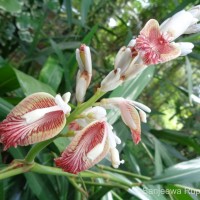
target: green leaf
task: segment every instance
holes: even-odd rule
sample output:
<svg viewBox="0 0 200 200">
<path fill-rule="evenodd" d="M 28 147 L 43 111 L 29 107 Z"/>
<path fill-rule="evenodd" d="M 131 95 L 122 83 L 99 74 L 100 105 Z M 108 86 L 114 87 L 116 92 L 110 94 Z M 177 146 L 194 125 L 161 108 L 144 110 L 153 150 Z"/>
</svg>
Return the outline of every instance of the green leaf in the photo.
<svg viewBox="0 0 200 200">
<path fill-rule="evenodd" d="M 185 200 L 183 199 L 192 200 L 194 199 L 186 192 L 187 190 L 177 186 L 173 185 L 169 184 L 171 185 L 168 185 L 166 186 L 166 190 L 168 190 L 170 195 L 175 199 L 173 200 L 178 200 L 182 199 Z"/>
<path fill-rule="evenodd" d="M 81 3 L 81 22 L 83 26 L 86 24 L 87 16 L 88 13 L 91 5 L 93 1 L 94 0 L 82 0 Z"/>
<path fill-rule="evenodd" d="M 0 3 L 0 9 L 2 9 L 8 12 L 15 13 L 19 13 L 21 11 L 23 3 L 18 0 L 1 0 Z"/>
<path fill-rule="evenodd" d="M 25 95 L 27 96 L 34 93 L 39 92 L 46 92 L 52 94 L 54 97 L 56 93 L 55 92 L 51 87 L 43 83 L 28 75 L 16 69 L 14 69 L 16 75 L 20 85 Z"/>
<path fill-rule="evenodd" d="M 148 85 L 152 78 L 154 73 L 155 67 L 153 66 L 146 68 L 138 77 L 132 80 L 130 80 L 126 82 L 121 86 L 116 89 L 111 93 L 109 97 L 122 97 L 134 100 L 140 95 L 144 88 Z M 119 118 L 120 112 L 117 110 L 113 110 L 108 112 L 108 118 L 110 123 L 112 124 Z"/>
<path fill-rule="evenodd" d="M 71 27 L 73 16 L 72 15 L 72 9 L 71 0 L 64 0 L 64 2 L 66 10 L 68 22 Z"/>
<path fill-rule="evenodd" d="M 44 66 L 41 71 L 39 76 L 39 80 L 49 85 L 50 85 L 56 92 L 61 82 L 63 74 L 63 70 L 60 66 L 58 60 L 52 57 L 49 57 L 44 65 Z"/>
<path fill-rule="evenodd" d="M 183 134 L 179 131 L 170 130 L 166 130 L 162 129 L 164 130 L 151 130 L 150 132 L 154 134 L 156 137 L 171 141 L 180 144 L 193 147 L 196 152 L 199 153 L 200 153 L 200 148 L 199 144 L 194 140 L 196 139 L 188 136 L 189 135 Z"/>
<path fill-rule="evenodd" d="M 8 66 L 3 66 L 5 67 L 0 68 L 0 94 L 4 94 L 3 93 L 12 91 L 18 88 L 19 86 L 19 84 L 15 74 L 12 68 Z"/>
<path fill-rule="evenodd" d="M 24 175 L 26 178 L 28 185 L 39 200 L 44 200 L 57 199 L 57 195 L 51 184 L 49 183 L 48 176 L 38 174 L 30 173 L 30 171 L 27 175 L 26 172 Z"/>
<path fill-rule="evenodd" d="M 192 79 L 192 69 L 191 64 L 187 56 L 184 58 L 186 58 L 186 62 L 185 67 L 187 76 L 188 86 L 188 90 L 189 100 L 191 104 L 192 102 L 191 96 L 193 92 L 192 90 L 193 88 Z"/>
<path fill-rule="evenodd" d="M 198 159 L 193 159 L 188 161 L 182 162 L 166 169 L 165 169 L 163 174 L 155 177 L 150 181 L 148 183 L 152 184 L 165 183 L 192 183 L 196 181 L 199 181 L 200 177 L 200 158 L 196 158 Z"/>
<path fill-rule="evenodd" d="M 159 141 L 155 138 L 154 137 L 155 147 L 155 175 L 159 175 L 161 174 L 163 170 L 163 166 L 161 157 L 161 153 Z"/>
<path fill-rule="evenodd" d="M 10 111 L 13 107 L 13 105 L 9 103 L 5 100 L 0 97 L 0 112 L 1 110 L 0 115 L 0 120 L 5 118 Z"/>
</svg>

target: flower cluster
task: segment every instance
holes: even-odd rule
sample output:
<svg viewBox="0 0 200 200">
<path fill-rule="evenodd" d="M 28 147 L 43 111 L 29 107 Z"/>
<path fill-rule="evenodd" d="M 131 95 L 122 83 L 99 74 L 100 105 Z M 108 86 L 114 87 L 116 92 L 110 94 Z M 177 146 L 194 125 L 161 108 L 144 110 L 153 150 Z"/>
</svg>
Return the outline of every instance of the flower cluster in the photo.
<svg viewBox="0 0 200 200">
<path fill-rule="evenodd" d="M 108 123 L 106 109 L 111 109 L 115 108 L 119 109 L 123 122 L 129 127 L 134 143 L 137 144 L 141 141 L 141 122 L 146 123 L 147 119 L 146 113 L 151 112 L 150 108 L 138 102 L 118 97 L 103 99 L 98 102 L 98 106 L 93 105 L 96 100 L 89 105 L 83 103 L 86 92 L 91 80 L 92 74 L 92 64 L 90 48 L 83 44 L 76 51 L 76 57 L 79 67 L 76 80 L 76 97 L 78 104 L 77 108 L 70 115 L 71 109 L 68 103 L 71 95 L 69 92 L 65 94 L 61 97 L 59 94 L 54 97 L 49 94 L 42 92 L 33 94 L 27 97 L 22 101 L 12 110 L 4 121 L 0 123 L 0 142 L 4 144 L 4 151 L 10 147 L 25 146 L 46 140 L 58 135 L 67 123 L 69 130 L 73 131 L 75 135 L 69 145 L 59 158 L 54 159 L 56 166 L 60 167 L 67 172 L 76 174 L 93 166 L 108 155 L 113 167 L 116 168 L 125 160 L 120 160 L 119 153 L 116 146 L 122 142 L 113 129 L 112 125 Z M 103 94 L 116 88 L 125 81 L 134 78 L 149 65 L 154 64 L 163 63 L 192 52 L 193 44 L 186 42 L 175 42 L 173 41 L 183 34 L 195 33 L 200 31 L 200 27 L 197 23 L 200 19 L 200 6 L 197 6 L 187 11 L 183 10 L 177 13 L 173 16 L 162 23 L 161 26 L 154 18 L 148 21 L 136 39 L 132 39 L 126 47 L 122 47 L 117 54 L 115 59 L 114 68 L 102 81 L 98 91 Z M 68 122 L 69 116 L 75 116 L 70 120 Z M 76 112 L 79 114 L 75 117 Z M 81 112 L 77 112 L 80 108 Z"/>
</svg>

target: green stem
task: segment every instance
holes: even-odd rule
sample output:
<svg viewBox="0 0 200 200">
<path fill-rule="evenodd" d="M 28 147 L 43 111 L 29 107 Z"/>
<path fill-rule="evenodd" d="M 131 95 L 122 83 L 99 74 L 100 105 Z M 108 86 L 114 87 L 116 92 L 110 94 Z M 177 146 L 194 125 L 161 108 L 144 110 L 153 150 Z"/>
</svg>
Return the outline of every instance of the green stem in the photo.
<svg viewBox="0 0 200 200">
<path fill-rule="evenodd" d="M 33 146 L 28 153 L 25 158 L 25 162 L 28 163 L 33 163 L 35 158 L 40 151 L 42 150 L 51 143 L 54 139 L 53 137 L 52 139 L 41 142 Z"/>
<path fill-rule="evenodd" d="M 33 167 L 33 165 L 29 165 L 27 166 L 28 165 L 24 166 L 18 168 L 12 169 L 8 171 L 1 174 L 0 175 L 0 180 L 8 178 L 13 176 L 27 172 Z"/>
<path fill-rule="evenodd" d="M 72 174 L 62 171 L 62 169 L 58 168 L 52 167 L 41 165 L 37 163 L 36 162 L 31 170 L 33 172 L 39 173 L 42 174 L 54 175 L 65 176 L 69 178 L 70 177 L 77 177 L 77 175 Z"/>
<path fill-rule="evenodd" d="M 91 106 L 100 98 L 106 93 L 101 91 L 102 90 L 97 90 L 97 92 L 86 102 L 77 106 L 77 108 L 71 113 L 67 119 L 67 124 L 68 124 L 74 120 L 75 118 L 76 120 L 76 116 L 81 114 L 83 111 Z"/>
<path fill-rule="evenodd" d="M 101 165 L 98 165 L 96 166 L 102 170 L 110 171 L 126 175 L 136 178 L 139 178 L 145 180 L 151 180 L 151 178 L 146 176 L 141 175 L 129 172 L 128 172 L 121 170 L 117 169 L 113 169 L 113 168 Z"/>
<path fill-rule="evenodd" d="M 108 183 L 101 183 L 86 181 L 83 182 L 87 185 L 101 186 L 114 188 L 112 187 L 115 187 L 120 188 L 126 190 L 130 189 L 128 188 L 130 187 L 123 186 L 122 184 L 112 183 L 114 182 Z M 78 181 L 76 182 L 80 183 L 83 181 Z"/>
</svg>

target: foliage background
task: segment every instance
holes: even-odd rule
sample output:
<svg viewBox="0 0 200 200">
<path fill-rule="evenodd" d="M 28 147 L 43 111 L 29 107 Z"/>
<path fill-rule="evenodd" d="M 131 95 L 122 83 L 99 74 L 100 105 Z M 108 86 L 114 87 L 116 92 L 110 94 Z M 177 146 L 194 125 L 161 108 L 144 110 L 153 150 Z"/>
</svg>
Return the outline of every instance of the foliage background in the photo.
<svg viewBox="0 0 200 200">
<path fill-rule="evenodd" d="M 132 1 L 120 0 L 84 0 L 80 1 L 76 0 L 1 0 L 0 6 L 0 120 L 4 119 L 12 107 L 29 94 L 40 91 L 45 91 L 53 94 L 71 91 L 73 97 L 71 103 L 75 104 L 74 94 L 77 65 L 74 52 L 83 42 L 91 46 L 93 65 L 93 76 L 91 85 L 87 93 L 87 99 L 93 94 L 102 79 L 113 67 L 114 58 L 119 48 L 127 43 L 132 37 L 136 37 L 142 27 L 150 18 L 154 18 L 161 22 L 179 10 L 189 8 L 200 3 L 199 0 L 170 0 L 166 2 L 159 0 L 136 0 Z M 102 185 L 108 181 L 100 179 L 92 180 L 100 185 L 85 185 L 90 199 L 198 199 L 198 196 L 187 193 L 154 195 L 145 193 L 141 188 L 159 189 L 180 189 L 184 191 L 188 186 L 194 192 L 200 193 L 200 167 L 200 161 L 198 157 L 200 152 L 200 138 L 199 134 L 200 128 L 200 67 L 200 33 L 192 35 L 186 35 L 178 40 L 193 42 L 195 46 L 194 51 L 187 57 L 181 57 L 165 64 L 150 67 L 137 78 L 125 84 L 105 96 L 121 96 L 136 99 L 152 108 L 152 112 L 149 117 L 148 124 L 143 124 L 142 142 L 136 146 L 132 143 L 129 131 L 123 124 L 116 111 L 109 111 L 109 121 L 113 123 L 117 133 L 123 140 L 121 147 L 121 157 L 127 162 L 120 167 L 122 171 L 148 176 L 152 180 L 145 180 L 127 175 L 114 174 L 120 179 L 132 182 L 146 182 L 142 187 L 135 187 L 130 193 L 114 186 L 108 187 Z M 83 199 L 82 194 L 70 183 L 66 177 L 28 173 L 0 181 L 0 199 L 42 199 Z M 56 139 L 56 140 L 37 157 L 37 162 L 45 165 L 54 166 L 53 158 L 58 157 L 70 141 L 66 138 Z M 1 150 L 0 162 L 2 167 L 7 165 L 15 158 L 23 158 L 31 147 L 16 148 L 11 148 L 8 153 Z M 104 173 L 111 173 L 94 166 L 94 170 Z M 105 158 L 102 164 L 110 165 Z"/>
</svg>

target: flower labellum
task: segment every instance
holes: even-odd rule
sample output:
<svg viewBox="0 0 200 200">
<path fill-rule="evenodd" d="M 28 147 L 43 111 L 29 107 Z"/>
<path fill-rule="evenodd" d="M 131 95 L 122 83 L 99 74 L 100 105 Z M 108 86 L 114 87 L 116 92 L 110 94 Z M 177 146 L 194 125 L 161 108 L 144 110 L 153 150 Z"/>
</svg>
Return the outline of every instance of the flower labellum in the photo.
<svg viewBox="0 0 200 200">
<path fill-rule="evenodd" d="M 57 166 L 62 168 L 65 171 L 71 173 L 76 174 L 93 166 L 106 156 L 109 150 L 108 131 L 107 122 L 103 121 L 96 121 L 90 124 L 78 133 L 75 136 L 65 151 L 62 153 L 61 157 L 55 159 L 55 162 Z"/>
<path fill-rule="evenodd" d="M 67 103 L 63 101 L 60 95 L 56 95 L 55 99 L 52 95 L 42 92 L 38 92 L 40 93 L 35 93 L 27 97 L 18 104 L 8 115 L 4 121 L 0 123 L 0 142 L 4 144 L 4 150 L 5 150 L 12 146 L 17 147 L 17 145 L 24 146 L 49 139 L 55 136 L 62 130 L 65 125 L 66 121 L 65 114 L 67 114 L 72 110 Z"/>
</svg>

